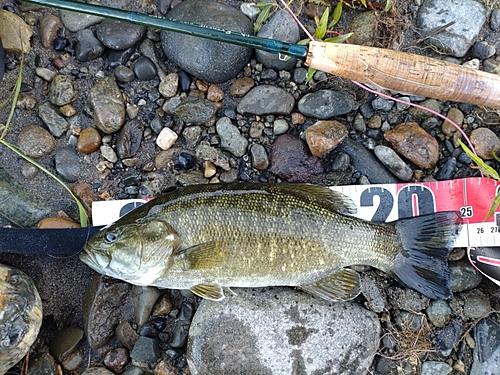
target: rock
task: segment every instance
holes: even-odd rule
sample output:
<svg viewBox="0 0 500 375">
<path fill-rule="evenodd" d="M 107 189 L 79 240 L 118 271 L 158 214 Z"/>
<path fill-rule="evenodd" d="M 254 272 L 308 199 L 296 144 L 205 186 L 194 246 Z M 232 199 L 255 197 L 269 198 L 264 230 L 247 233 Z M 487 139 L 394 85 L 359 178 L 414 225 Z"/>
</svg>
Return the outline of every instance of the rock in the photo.
<svg viewBox="0 0 500 375">
<path fill-rule="evenodd" d="M 439 169 L 435 175 L 434 176 L 436 180 L 445 181 L 443 180 L 448 180 L 452 179 L 453 174 L 455 171 L 457 164 L 457 160 L 455 157 L 451 157 L 446 160 L 446 161 Z"/>
<path fill-rule="evenodd" d="M 109 19 L 105 19 L 96 26 L 96 35 L 103 45 L 113 50 L 124 50 L 138 43 L 144 35 L 146 30 L 145 26 L 138 25 L 127 22 Z"/>
<path fill-rule="evenodd" d="M 1 298 L 0 313 L 0 327 L 2 334 L 0 357 L 0 374 L 5 374 L 14 365 L 20 361 L 28 354 L 38 335 L 42 324 L 42 302 L 33 281 L 23 272 L 16 268 L 0 264 L 0 294 Z"/>
<path fill-rule="evenodd" d="M 457 57 L 463 57 L 467 52 L 478 35 L 486 19 L 487 12 L 484 5 L 474 0 L 465 0 L 450 7 L 446 0 L 424 0 L 419 10 L 416 21 L 418 27 L 424 36 L 425 35 L 451 22 L 456 22 L 449 26 L 443 31 L 432 35 L 432 38 L 427 38 L 426 42 L 437 47 L 444 52 L 449 53 Z"/>
<path fill-rule="evenodd" d="M 230 119 L 225 116 L 217 121 L 216 126 L 216 131 L 220 138 L 221 142 L 221 149 L 228 151 L 237 157 L 242 157 L 246 153 L 248 142 L 245 137 L 243 137 L 237 127 L 233 125 Z"/>
<path fill-rule="evenodd" d="M 204 81 L 212 83 L 221 83 L 235 77 L 249 61 L 252 53 L 252 49 L 229 44 L 166 31 L 161 31 L 162 47 L 168 59 L 179 66 L 184 70 Z M 253 34 L 253 23 L 239 11 L 227 5 L 206 0 L 188 0 L 179 4 L 168 13 L 167 18 L 200 25 L 247 34 Z"/>
<path fill-rule="evenodd" d="M 217 103 L 221 101 L 224 97 L 224 91 L 216 85 L 215 84 L 211 84 L 208 88 L 207 95 L 207 99 L 213 102 Z"/>
<path fill-rule="evenodd" d="M 377 28 L 377 17 L 375 13 L 371 11 L 359 13 L 355 16 L 349 27 L 349 31 L 354 34 L 349 38 L 349 42 L 357 45 L 374 46 L 375 37 L 375 33 Z"/>
<path fill-rule="evenodd" d="M 286 115 L 290 114 L 295 104 L 295 99 L 291 94 L 280 88 L 268 85 L 260 85 L 255 87 L 246 94 L 237 106 L 237 111 L 244 115 L 264 115 L 269 114 L 282 115 Z"/>
<path fill-rule="evenodd" d="M 261 11 L 256 5 L 255 7 L 255 3 L 243 3 L 240 5 L 240 9 L 242 12 L 244 14 L 253 21 L 255 21 L 255 20 Z"/>
<path fill-rule="evenodd" d="M 161 348 L 157 340 L 144 336 L 140 336 L 138 340 L 135 344 L 130 354 L 134 364 L 138 366 L 145 367 L 147 368 L 149 364 L 153 365 L 157 362 L 161 355 Z"/>
<path fill-rule="evenodd" d="M 406 182 L 412 180 L 413 172 L 409 166 L 390 148 L 382 145 L 379 145 L 374 148 L 374 152 L 378 159 L 397 177 L 401 180 Z"/>
<path fill-rule="evenodd" d="M 177 105 L 174 111 L 175 115 L 180 119 L 189 124 L 202 124 L 210 120 L 212 116 L 216 113 L 218 108 L 216 104 L 208 100 L 195 96 L 190 96 L 181 100 L 180 104 Z"/>
<path fill-rule="evenodd" d="M 86 368 L 86 370 L 81 374 L 84 375 L 114 375 L 112 372 L 102 367 L 89 367 L 91 368 Z"/>
<path fill-rule="evenodd" d="M 129 350 L 131 350 L 139 338 L 139 336 L 128 321 L 121 321 L 116 327 L 115 331 L 115 335 L 119 343 Z"/>
<path fill-rule="evenodd" d="M 425 361 L 422 365 L 421 375 L 446 375 L 450 374 L 453 370 L 453 369 L 450 365 L 445 362 L 437 361 Z"/>
<path fill-rule="evenodd" d="M 270 166 L 269 171 L 277 176 L 290 182 L 303 182 L 309 180 L 314 176 L 324 172 L 324 168 L 319 159 L 309 154 L 306 144 L 297 137 L 285 134 L 277 137 L 271 148 L 270 159 Z"/>
<path fill-rule="evenodd" d="M 76 99 L 78 95 L 75 89 L 73 80 L 70 76 L 57 74 L 51 81 L 49 96 L 50 96 L 50 102 L 55 105 L 60 106 L 71 103 Z"/>
<path fill-rule="evenodd" d="M 288 131 L 289 127 L 289 126 L 286 120 L 282 119 L 278 119 L 274 121 L 273 126 L 273 132 L 275 135 L 279 135 L 284 134 Z"/>
<path fill-rule="evenodd" d="M 409 122 L 405 123 L 401 123 L 394 128 L 384 133 L 385 140 L 389 142 L 394 150 L 399 154 L 408 159 L 422 168 L 433 168 L 437 163 L 439 159 L 439 145 L 435 138 L 430 135 L 417 124 L 413 122 Z"/>
<path fill-rule="evenodd" d="M 173 348 L 180 348 L 185 346 L 187 342 L 188 338 L 189 324 L 187 325 L 182 324 L 178 323 L 173 330 L 171 339 L 169 343 L 169 346 Z"/>
<path fill-rule="evenodd" d="M 170 73 L 162 80 L 161 81 L 159 87 L 159 93 L 166 98 L 170 98 L 176 95 L 178 89 L 179 77 L 177 73 Z"/>
<path fill-rule="evenodd" d="M 42 43 L 43 47 L 48 48 L 52 48 L 52 44 L 57 34 L 57 32 L 60 26 L 61 22 L 59 18 L 52 14 L 45 14 L 40 20 L 40 36 Z"/>
<path fill-rule="evenodd" d="M 86 62 L 94 60 L 103 55 L 106 50 L 106 48 L 96 37 L 92 31 L 88 29 L 84 29 L 77 32 L 75 36 L 77 42 L 75 56 L 78 61 L 82 62 Z"/>
<path fill-rule="evenodd" d="M 387 99 L 383 97 L 376 97 L 371 103 L 372 107 L 375 111 L 379 111 L 388 112 L 392 109 L 395 103 L 393 100 Z"/>
<path fill-rule="evenodd" d="M 118 158 L 113 148 L 107 144 L 105 144 L 100 146 L 100 151 L 103 158 L 112 163 L 116 163 L 118 160 Z"/>
<path fill-rule="evenodd" d="M 253 79 L 249 77 L 243 77 L 237 79 L 231 84 L 229 89 L 232 96 L 236 98 L 240 98 L 245 96 L 255 85 L 255 83 Z"/>
<path fill-rule="evenodd" d="M 223 373 L 288 374 L 295 373 L 335 373 L 366 374 L 378 347 L 380 328 L 380 324 L 375 314 L 354 303 L 339 303 L 331 304 L 294 290 L 282 288 L 269 288 L 254 290 L 238 290 L 236 296 L 231 296 L 219 302 L 203 301 L 196 313 L 189 332 L 187 355 L 190 370 L 193 375 Z M 325 325 L 324 316 L 329 316 L 328 323 Z"/>
<path fill-rule="evenodd" d="M 225 170 L 230 170 L 229 160 L 225 154 L 219 149 L 212 147 L 205 142 L 201 142 L 195 149 L 196 155 L 197 158 L 204 161 L 209 161 Z"/>
<path fill-rule="evenodd" d="M 319 90 L 303 96 L 298 103 L 298 109 L 303 115 L 313 117 L 320 119 L 325 119 L 346 114 L 353 110 L 353 103 L 351 98 L 346 95 L 336 91 L 330 90 Z"/>
<path fill-rule="evenodd" d="M 142 56 L 150 60 L 154 65 L 156 69 L 156 72 L 161 80 L 165 79 L 167 75 L 170 71 L 166 66 L 163 61 L 158 55 L 159 53 L 152 40 L 146 39 L 139 45 L 139 51 Z"/>
<path fill-rule="evenodd" d="M 348 154 L 344 152 L 340 152 L 335 157 L 332 163 L 331 164 L 331 170 L 334 171 L 344 171 L 348 169 L 350 165 L 351 160 Z"/>
<path fill-rule="evenodd" d="M 44 123 L 49 129 L 52 135 L 56 137 L 61 137 L 69 128 L 69 124 L 64 117 L 63 117 L 47 102 L 40 105 L 38 109 L 38 113 L 40 117 Z"/>
<path fill-rule="evenodd" d="M 463 309 L 465 317 L 472 319 L 476 319 L 485 317 L 489 315 L 491 311 L 491 308 L 489 300 L 486 296 L 482 295 L 474 294 L 470 294 L 464 300 L 464 305 Z"/>
<path fill-rule="evenodd" d="M 476 344 L 473 350 L 473 362 L 469 374 L 472 375 L 492 375 L 500 372 L 500 326 L 493 318 L 485 318 L 478 322 L 474 328 L 474 340 Z"/>
<path fill-rule="evenodd" d="M 214 176 L 216 174 L 217 170 L 215 166 L 212 162 L 207 160 L 208 161 L 204 161 L 203 165 L 204 173 L 204 177 L 206 178 L 210 178 Z"/>
<path fill-rule="evenodd" d="M 319 121 L 314 124 L 305 130 L 304 134 L 310 151 L 315 156 L 320 157 L 328 153 L 338 146 L 339 143 L 343 141 L 348 134 L 348 131 L 345 125 L 337 121 L 333 120 L 334 121 Z"/>
<path fill-rule="evenodd" d="M 490 28 L 494 31 L 498 31 L 496 30 L 500 29 L 500 9 L 493 9 L 491 13 L 490 24 Z"/>
<path fill-rule="evenodd" d="M 141 57 L 135 61 L 133 66 L 133 70 L 137 78 L 142 81 L 148 81 L 154 79 L 156 76 L 156 70 L 155 66 L 150 59 L 145 57 Z"/>
<path fill-rule="evenodd" d="M 94 120 L 97 127 L 106 134 L 111 134 L 121 129 L 125 119 L 125 108 L 123 98 L 115 80 L 111 77 L 103 77 L 98 80 L 90 90 L 88 97 L 90 103 L 94 111 Z"/>
<path fill-rule="evenodd" d="M 464 115 L 460 109 L 453 107 L 448 112 L 446 116 L 448 118 L 460 127 L 463 125 L 464 117 Z M 444 121 L 441 128 L 443 133 L 444 134 L 449 137 L 452 137 L 453 135 L 457 130 L 457 128 L 452 124 L 448 121 Z"/>
<path fill-rule="evenodd" d="M 105 357 L 103 362 L 106 368 L 107 368 L 116 374 L 122 372 L 128 362 L 129 353 L 128 353 L 127 349 L 123 348 L 115 348 L 106 353 Z"/>
<path fill-rule="evenodd" d="M 83 302 L 83 319 L 85 335 L 89 345 L 93 350 L 102 347 L 112 337 L 120 318 L 120 311 L 131 288 L 130 284 L 106 277 L 99 274 L 95 274 L 85 294 Z"/>
<path fill-rule="evenodd" d="M 55 360 L 50 354 L 46 353 L 41 353 L 43 354 L 38 355 L 32 360 L 30 360 L 27 375 L 59 375 L 62 371 L 60 367 Z"/>
<path fill-rule="evenodd" d="M 487 43 L 483 42 L 476 41 L 472 46 L 470 51 L 472 56 L 472 57 L 476 58 L 480 60 L 483 60 L 490 56 L 489 55 L 489 51 Z"/>
<path fill-rule="evenodd" d="M 426 110 L 420 108 L 414 107 L 410 107 L 409 112 L 415 120 L 424 120 L 434 116 L 432 113 Z M 419 105 L 434 111 L 440 113 L 440 106 L 438 101 L 434 99 L 427 99 L 419 103 Z"/>
<path fill-rule="evenodd" d="M 56 145 L 56 142 L 53 136 L 45 129 L 37 125 L 27 125 L 22 128 L 18 136 L 18 146 L 23 153 L 32 158 L 38 158 L 50 154 L 54 149 Z"/>
<path fill-rule="evenodd" d="M 48 215 L 51 210 L 42 202 L 37 199 L 20 183 L 16 180 L 2 168 L 0 166 L 0 202 L 3 202 L 0 206 L 0 215 L 6 218 L 15 225 L 23 227 L 32 227 L 44 217 Z"/>
<path fill-rule="evenodd" d="M 368 177 L 369 181 L 374 184 L 389 183 L 395 183 L 399 181 L 383 166 L 361 142 L 352 141 L 348 136 L 338 147 L 338 150 L 342 151 L 349 156 L 355 169 L 364 175 Z"/>
<path fill-rule="evenodd" d="M 76 115 L 76 109 L 71 104 L 67 104 L 59 108 L 60 113 L 64 116 L 67 117 L 71 117 L 75 115 Z"/>
<path fill-rule="evenodd" d="M 471 268 L 469 263 L 465 261 L 459 261 L 457 262 L 453 262 L 449 264 L 450 274 L 450 288 L 454 293 L 461 292 L 475 288 L 481 283 L 482 277 L 480 273 L 472 267 Z"/>
<path fill-rule="evenodd" d="M 257 36 L 259 37 L 277 40 L 289 43 L 296 43 L 300 38 L 298 25 L 286 9 L 281 9 L 267 22 L 262 27 L 258 32 Z M 295 58 L 291 58 L 287 60 L 280 59 L 279 55 L 260 50 L 256 50 L 255 53 L 257 61 L 261 62 L 266 68 L 273 68 L 277 70 L 290 70 L 295 66 L 297 59 Z"/>
<path fill-rule="evenodd" d="M 51 340 L 50 345 L 50 353 L 56 360 L 60 362 L 64 359 L 77 348 L 78 344 L 82 341 L 84 337 L 84 333 L 82 329 L 75 327 L 65 327 L 57 333 L 55 337 Z"/>
<path fill-rule="evenodd" d="M 88 183 L 81 182 L 71 186 L 71 190 L 80 201 L 83 205 L 89 216 L 91 216 L 92 206 L 92 202 L 99 200 L 94 194 L 91 187 Z"/>
<path fill-rule="evenodd" d="M 67 182 L 77 182 L 81 175 L 81 163 L 79 159 L 78 155 L 72 147 L 67 146 L 58 149 L 55 155 L 54 161 L 56 170 L 59 175 Z"/>
<path fill-rule="evenodd" d="M 77 146 L 78 151 L 85 154 L 89 154 L 96 151 L 100 147 L 101 143 L 101 137 L 99 133 L 95 128 L 91 127 L 87 127 L 81 131 L 78 139 Z"/>
<path fill-rule="evenodd" d="M 258 170 L 265 170 L 267 169 L 269 165 L 269 161 L 267 153 L 263 145 L 257 144 L 253 144 L 250 148 L 250 152 L 252 167 Z"/>
<path fill-rule="evenodd" d="M 493 131 L 488 128 L 478 128 L 473 130 L 470 135 L 470 139 L 479 157 L 483 159 L 489 160 L 494 158 L 493 153 L 500 156 L 500 139 Z"/>
<path fill-rule="evenodd" d="M 368 277 L 363 277 L 361 281 L 361 292 L 366 299 L 366 306 L 371 310 L 377 313 L 381 313 L 386 310 L 386 306 L 387 304 L 385 296 L 375 282 Z"/>
<path fill-rule="evenodd" d="M 440 357 L 444 358 L 448 357 L 451 353 L 455 345 L 460 338 L 462 326 L 461 322 L 457 318 L 438 332 L 435 338 L 436 350 L 439 352 L 437 353 Z"/>
<path fill-rule="evenodd" d="M 3 49 L 6 51 L 12 51 L 27 54 L 30 50 L 31 45 L 30 40 L 33 33 L 31 27 L 21 18 L 17 15 L 4 9 L 0 9 L 0 40 L 2 40 Z"/>
<path fill-rule="evenodd" d="M 141 328 L 148 320 L 151 315 L 152 309 L 155 304 L 161 293 L 158 288 L 154 287 L 142 286 L 138 286 L 134 285 L 132 288 L 131 295 L 132 302 L 134 306 L 134 315 L 135 323 Z"/>
<path fill-rule="evenodd" d="M 136 120 L 129 120 L 123 127 L 120 133 L 116 142 L 116 151 L 119 157 L 123 159 L 132 157 L 136 155 L 138 151 L 141 144 L 142 139 L 144 132 L 144 126 L 140 121 Z"/>
<path fill-rule="evenodd" d="M 202 135 L 202 128 L 199 126 L 189 126 L 184 129 L 182 134 L 185 140 L 187 148 L 192 149 L 194 149 L 200 140 Z"/>
<path fill-rule="evenodd" d="M 70 31 L 75 33 L 81 30 L 83 30 L 102 21 L 103 17 L 91 15 L 83 14 L 79 12 L 75 12 L 64 10 L 59 10 L 59 15 L 60 13 L 61 20 L 66 28 Z"/>
<path fill-rule="evenodd" d="M 52 80 L 57 74 L 57 73 L 47 68 L 39 67 L 37 67 L 35 71 L 37 76 L 41 77 L 43 79 L 48 82 L 52 81 Z"/>
<path fill-rule="evenodd" d="M 114 69 L 113 74 L 116 80 L 120 82 L 125 82 L 123 83 L 131 82 L 135 79 L 135 75 L 133 71 L 129 68 L 122 65 L 119 65 Z"/>
<path fill-rule="evenodd" d="M 178 136 L 174 131 L 169 128 L 164 127 L 158 135 L 156 142 L 157 145 L 163 150 L 168 150 L 175 142 L 178 138 Z"/>
<path fill-rule="evenodd" d="M 443 327 L 448 324 L 451 318 L 452 314 L 451 309 L 446 301 L 442 300 L 432 300 L 426 310 L 426 314 L 430 322 L 436 327 Z"/>
</svg>

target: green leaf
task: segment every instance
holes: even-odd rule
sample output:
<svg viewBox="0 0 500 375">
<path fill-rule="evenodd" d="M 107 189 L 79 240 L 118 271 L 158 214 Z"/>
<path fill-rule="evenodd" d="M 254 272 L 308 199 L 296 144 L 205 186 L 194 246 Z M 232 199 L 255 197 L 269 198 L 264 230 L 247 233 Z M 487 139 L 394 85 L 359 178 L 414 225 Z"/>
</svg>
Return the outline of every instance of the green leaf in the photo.
<svg viewBox="0 0 500 375">
<path fill-rule="evenodd" d="M 336 43 L 343 43 L 353 35 L 353 33 L 349 33 L 347 34 L 341 35 L 331 38 L 327 38 L 324 40 L 325 42 Z"/>
<path fill-rule="evenodd" d="M 390 9 L 392 4 L 392 0 L 386 0 L 386 4 L 383 11 L 386 12 L 388 12 Z"/>
<path fill-rule="evenodd" d="M 333 19 L 328 26 L 328 29 L 330 29 L 334 27 L 339 21 L 341 17 L 343 8 L 343 4 L 342 1 L 340 1 L 335 8 L 333 14 Z"/>
<path fill-rule="evenodd" d="M 486 216 L 483 220 L 483 222 L 484 222 L 490 218 L 497 209 L 500 203 L 500 191 L 495 197 L 489 210 Z"/>
<path fill-rule="evenodd" d="M 460 140 L 458 140 L 460 145 L 464 151 L 474 162 L 479 168 L 481 172 L 487 176 L 500 181 L 500 177 L 497 171 L 490 166 L 485 163 L 481 158 L 476 155 Z"/>
<path fill-rule="evenodd" d="M 261 11 L 257 17 L 257 18 L 254 24 L 254 32 L 257 33 L 265 22 L 266 22 L 270 15 L 272 6 L 276 5 L 275 4 L 269 3 L 260 3 L 256 5 L 259 7 L 259 4 L 265 4 L 260 6 L 262 10 Z"/>
<path fill-rule="evenodd" d="M 360 0 L 361 4 L 366 8 L 367 8 L 367 5 L 366 0 Z"/>
<path fill-rule="evenodd" d="M 315 34 L 316 38 L 321 39 L 323 39 L 326 34 L 327 26 L 328 26 L 329 8 L 327 7 L 324 12 L 322 16 L 316 29 Z"/>
<path fill-rule="evenodd" d="M 306 77 L 306 82 L 309 82 L 310 81 L 317 70 L 318 69 L 312 68 L 308 68 L 308 69 Z"/>
<path fill-rule="evenodd" d="M 308 45 L 310 41 L 310 39 L 306 38 L 307 39 L 303 39 L 296 43 L 299 45 Z"/>
</svg>

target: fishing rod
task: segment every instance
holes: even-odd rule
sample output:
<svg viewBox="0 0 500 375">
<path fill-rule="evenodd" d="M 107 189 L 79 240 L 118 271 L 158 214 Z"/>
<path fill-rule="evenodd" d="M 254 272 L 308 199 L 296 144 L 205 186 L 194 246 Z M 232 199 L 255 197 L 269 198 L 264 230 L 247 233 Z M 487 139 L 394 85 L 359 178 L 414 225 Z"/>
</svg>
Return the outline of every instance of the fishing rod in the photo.
<svg viewBox="0 0 500 375">
<path fill-rule="evenodd" d="M 424 56 L 386 49 L 350 44 L 326 43 L 322 41 L 310 41 L 308 46 L 287 43 L 272 39 L 265 38 L 162 18 L 141 13 L 67 0 L 23 0 L 30 3 L 99 16 L 165 30 L 257 49 L 276 54 L 283 54 L 294 58 L 305 59 L 305 65 L 340 77 L 349 79 L 380 88 L 448 101 L 461 102 L 500 109 L 500 76 Z"/>
</svg>

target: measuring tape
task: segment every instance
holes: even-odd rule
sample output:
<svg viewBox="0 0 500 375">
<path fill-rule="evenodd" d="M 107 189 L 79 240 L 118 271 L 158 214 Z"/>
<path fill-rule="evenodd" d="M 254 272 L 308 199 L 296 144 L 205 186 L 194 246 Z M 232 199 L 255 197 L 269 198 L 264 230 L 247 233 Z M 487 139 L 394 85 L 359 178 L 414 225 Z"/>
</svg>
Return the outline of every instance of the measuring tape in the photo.
<svg viewBox="0 0 500 375">
<path fill-rule="evenodd" d="M 463 219 L 464 227 L 456 242 L 454 247 L 485 247 L 500 246 L 500 208 L 486 221 L 484 221 L 492 202 L 499 189 L 500 184 L 496 180 L 485 178 L 469 178 L 462 179 L 432 182 L 387 184 L 334 186 L 329 188 L 340 192 L 350 197 L 358 208 L 358 212 L 353 216 L 376 222 L 387 222 L 410 217 L 444 211 L 459 211 Z M 93 202 L 92 208 L 93 218 L 93 225 L 106 225 L 115 221 L 126 213 L 151 199 L 129 199 L 127 200 Z"/>
</svg>

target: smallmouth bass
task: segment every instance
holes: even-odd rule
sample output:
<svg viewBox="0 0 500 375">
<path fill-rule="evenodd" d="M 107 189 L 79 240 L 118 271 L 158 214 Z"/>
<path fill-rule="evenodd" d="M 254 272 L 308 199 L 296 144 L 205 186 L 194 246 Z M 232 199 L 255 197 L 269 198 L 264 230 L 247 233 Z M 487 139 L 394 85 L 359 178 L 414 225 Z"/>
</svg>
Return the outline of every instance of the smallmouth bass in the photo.
<svg viewBox="0 0 500 375">
<path fill-rule="evenodd" d="M 360 294 L 360 277 L 356 272 L 346 267 L 353 265 L 368 265 L 379 269 L 392 276 L 404 285 L 420 292 L 428 298 L 443 299 L 451 296 L 447 258 L 461 229 L 461 219 L 457 212 L 443 212 L 387 223 L 373 223 L 350 216 L 357 211 L 354 202 L 344 195 L 324 187 L 305 184 L 286 184 L 231 183 L 188 186 L 163 195 L 134 210 L 100 231 L 89 240 L 80 256 L 81 260 L 100 273 L 138 285 L 174 289 L 189 289 L 200 297 L 216 300 L 224 298 L 223 288 L 236 287 L 293 286 L 330 301 L 348 301 Z"/>
</svg>

